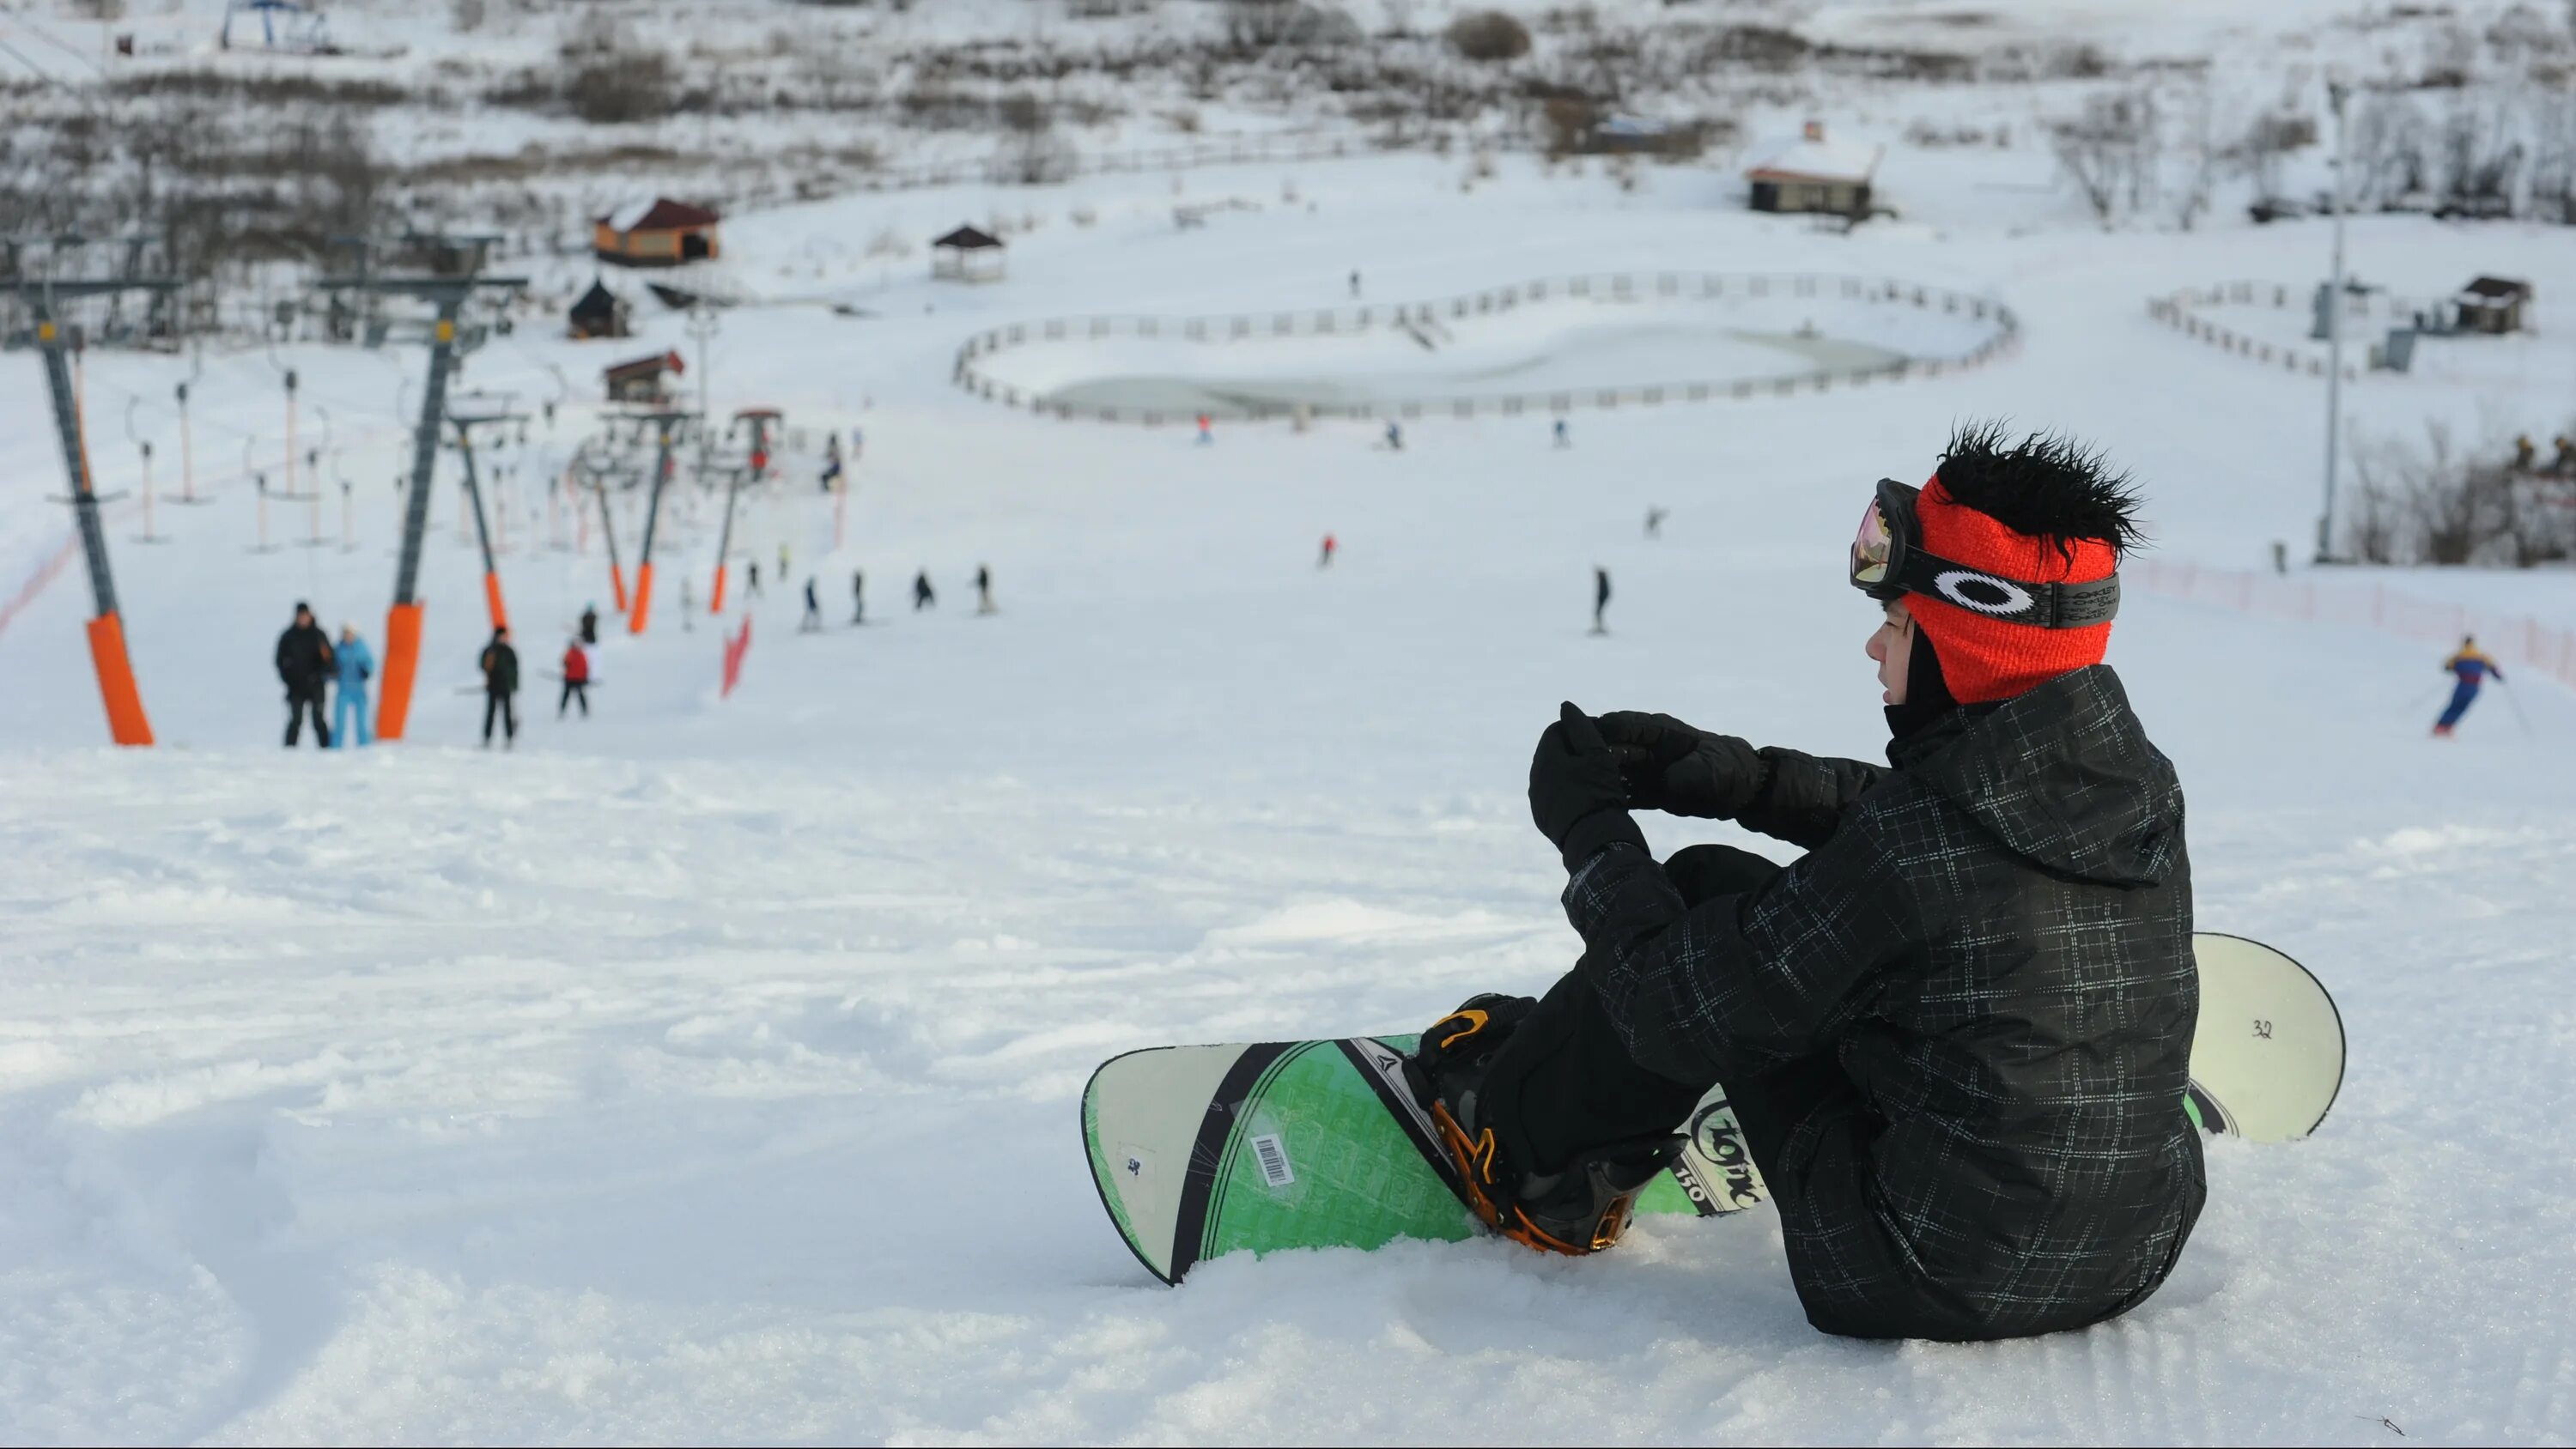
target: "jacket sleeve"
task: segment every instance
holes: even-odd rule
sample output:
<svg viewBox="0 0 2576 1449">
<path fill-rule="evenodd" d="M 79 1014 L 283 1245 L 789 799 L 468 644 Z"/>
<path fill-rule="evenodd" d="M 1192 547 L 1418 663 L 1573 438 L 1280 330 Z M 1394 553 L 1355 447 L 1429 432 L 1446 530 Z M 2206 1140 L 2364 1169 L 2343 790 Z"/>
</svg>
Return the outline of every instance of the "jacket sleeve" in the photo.
<svg viewBox="0 0 2576 1449">
<path fill-rule="evenodd" d="M 1815 757 L 1775 746 L 1758 751 L 1765 764 L 1764 781 L 1752 804 L 1737 814 L 1737 822 L 1750 830 L 1812 851 L 1830 839 L 1853 802 L 1887 778 L 1887 769 L 1851 759 Z"/>
<path fill-rule="evenodd" d="M 294 681 L 289 662 L 289 647 L 293 636 L 291 631 L 280 635 L 276 648 L 274 658 L 276 670 L 281 681 L 291 685 Z"/>
<path fill-rule="evenodd" d="M 1569 882 L 1563 903 L 1587 948 L 1579 966 L 1639 1065 L 1681 1083 L 1707 1083 L 1748 1053 L 1787 1058 L 1810 1053 L 1866 1006 L 1879 972 L 1902 956 L 1914 934 L 1908 895 L 1891 857 L 1866 829 L 1845 830 L 1752 893 L 1720 896 L 1687 907 L 1648 853 L 1622 844 L 1600 851 Z"/>
</svg>

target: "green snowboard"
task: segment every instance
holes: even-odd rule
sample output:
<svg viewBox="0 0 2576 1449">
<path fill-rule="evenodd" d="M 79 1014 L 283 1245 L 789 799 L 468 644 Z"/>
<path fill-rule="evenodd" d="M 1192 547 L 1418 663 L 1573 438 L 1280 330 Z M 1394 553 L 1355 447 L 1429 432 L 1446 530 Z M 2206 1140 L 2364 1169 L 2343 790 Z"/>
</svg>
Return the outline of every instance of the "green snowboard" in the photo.
<svg viewBox="0 0 2576 1449">
<path fill-rule="evenodd" d="M 1400 1067 L 1415 1034 L 1324 1040 L 1152 1048 L 1115 1057 L 1095 1071 L 1082 1097 L 1083 1135 L 1096 1186 L 1123 1239 L 1156 1278 L 1175 1284 L 1199 1261 L 1243 1250 L 1261 1253 L 1299 1247 L 1377 1247 L 1398 1239 L 1463 1240 L 1481 1231 L 1455 1194 L 1431 1121 L 1406 1086 Z M 2341 1083 L 2344 1044 L 2339 1017 L 2320 983 L 2288 956 L 2240 937 L 2196 936 L 2203 1000 L 2185 1109 L 2207 1130 L 2265 1141 L 2303 1136 L 2321 1122 Z M 1765 1191 L 1720 1089 L 1693 1112 L 1679 1159 L 1640 1194 L 1637 1214 L 1723 1216 L 1761 1203 Z"/>
</svg>

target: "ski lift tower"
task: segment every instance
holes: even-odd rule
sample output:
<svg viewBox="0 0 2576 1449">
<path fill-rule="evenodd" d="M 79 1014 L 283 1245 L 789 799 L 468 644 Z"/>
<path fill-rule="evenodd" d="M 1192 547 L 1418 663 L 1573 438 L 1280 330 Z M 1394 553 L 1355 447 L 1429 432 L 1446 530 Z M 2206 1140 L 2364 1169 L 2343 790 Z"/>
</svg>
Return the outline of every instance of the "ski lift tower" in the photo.
<svg viewBox="0 0 2576 1449">
<path fill-rule="evenodd" d="M 428 374 L 417 428 L 394 598 L 389 614 L 377 736 L 390 742 L 403 737 L 417 667 L 424 607 L 416 588 L 428 516 L 439 435 L 447 414 L 447 392 L 460 352 L 458 322 L 467 300 L 484 293 L 517 293 L 528 285 L 524 277 L 480 277 L 480 268 L 495 237 L 405 237 L 402 242 L 451 262 L 454 270 L 422 275 L 383 275 L 368 266 L 369 246 L 363 241 L 342 243 L 359 251 L 359 270 L 353 275 L 324 277 L 315 284 L 321 291 L 396 294 L 428 301 L 436 307 Z M 496 588 L 486 598 L 498 611 Z"/>
<path fill-rule="evenodd" d="M 65 501 L 74 508 L 96 609 L 86 631 L 114 743 L 127 746 L 149 746 L 154 740 L 133 673 L 112 576 L 94 481 L 87 453 L 79 400 L 66 354 L 81 345 L 77 330 L 57 317 L 56 304 L 134 291 L 165 292 L 177 289 L 176 279 L 128 275 L 104 280 L 76 280 L 27 274 L 25 250 L 30 244 L 46 249 L 48 265 L 89 244 L 78 235 L 0 240 L 0 285 L 11 286 L 29 315 L 44 368 L 54 420 L 70 485 Z"/>
</svg>

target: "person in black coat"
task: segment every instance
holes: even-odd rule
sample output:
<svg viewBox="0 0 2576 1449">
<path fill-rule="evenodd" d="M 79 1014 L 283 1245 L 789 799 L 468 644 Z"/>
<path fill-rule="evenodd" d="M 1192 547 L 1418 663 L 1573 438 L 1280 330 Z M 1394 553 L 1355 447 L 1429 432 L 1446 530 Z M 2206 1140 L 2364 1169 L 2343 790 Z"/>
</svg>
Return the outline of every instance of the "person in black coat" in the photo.
<svg viewBox="0 0 2576 1449">
<path fill-rule="evenodd" d="M 1543 999 L 1482 995 L 1432 1027 L 1411 1068 L 1481 1216 L 1518 1241 L 1575 1253 L 1609 1246 L 1705 1092 L 1718 1086 L 1780 1214 L 1791 1279 L 1811 1324 L 1836 1335 L 1969 1341 L 2081 1328 L 2133 1309 L 2167 1279 L 2206 1199 L 2201 1147 L 2183 1106 L 2198 1005 L 2182 790 L 2103 659 L 2136 497 L 2087 450 L 2047 437 L 2009 444 L 1992 430 L 1967 430 L 1923 490 L 1882 482 L 1852 553 L 1852 579 L 1885 609 L 1868 649 L 1886 692 L 1889 767 L 1762 748 L 1651 713 L 1588 716 L 1566 703 L 1532 758 L 1531 810 L 1570 874 L 1563 904 L 1586 949 Z M 1726 845 L 1695 845 L 1658 864 L 1630 813 L 1634 808 L 1733 821 L 1806 852 L 1786 867 Z"/>
<path fill-rule="evenodd" d="M 853 625 L 864 624 L 864 580 L 863 571 L 853 570 Z"/>
<path fill-rule="evenodd" d="M 514 748 L 516 731 L 514 697 L 519 687 L 519 665 L 515 650 L 509 642 L 507 626 L 496 627 L 479 661 L 484 680 L 487 704 L 482 733 L 483 748 L 489 748 L 496 717 L 503 727 L 505 748 Z"/>
<path fill-rule="evenodd" d="M 583 645 L 595 647 L 598 643 L 598 616 L 595 605 L 586 605 L 578 620 L 578 636 Z"/>
<path fill-rule="evenodd" d="M 275 666 L 285 689 L 290 713 L 283 738 L 286 748 L 298 745 L 302 720 L 309 711 L 318 748 L 329 748 L 332 736 L 324 716 L 327 684 L 336 674 L 336 657 L 327 634 L 319 628 L 307 603 L 296 603 L 293 624 L 280 635 L 275 652 Z"/>
<path fill-rule="evenodd" d="M 935 594 L 925 568 L 917 572 L 913 588 L 914 605 L 917 612 L 925 608 L 934 607 L 936 602 Z"/>
</svg>

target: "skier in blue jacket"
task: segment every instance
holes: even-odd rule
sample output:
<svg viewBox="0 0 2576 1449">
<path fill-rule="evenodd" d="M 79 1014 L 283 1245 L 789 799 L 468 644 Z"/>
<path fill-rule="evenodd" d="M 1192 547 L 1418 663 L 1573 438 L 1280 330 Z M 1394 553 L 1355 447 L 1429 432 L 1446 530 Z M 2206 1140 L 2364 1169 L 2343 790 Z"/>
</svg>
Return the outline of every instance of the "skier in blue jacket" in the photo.
<svg viewBox="0 0 2576 1449">
<path fill-rule="evenodd" d="M 2432 731 L 2436 737 L 2449 737 L 2478 695 L 2485 677 L 2491 675 L 2500 683 L 2506 682 L 2500 668 L 2494 660 L 2476 647 L 2472 637 L 2464 637 L 2461 647 L 2441 665 L 2442 669 L 2457 676 L 2451 698 Z"/>
<path fill-rule="evenodd" d="M 351 742 L 353 718 L 355 743 L 364 747 L 372 742 L 367 711 L 367 682 L 371 678 L 374 664 L 371 652 L 353 625 L 344 624 L 339 644 L 334 652 L 337 674 L 337 688 L 334 709 L 333 746 L 345 747 Z"/>
</svg>

